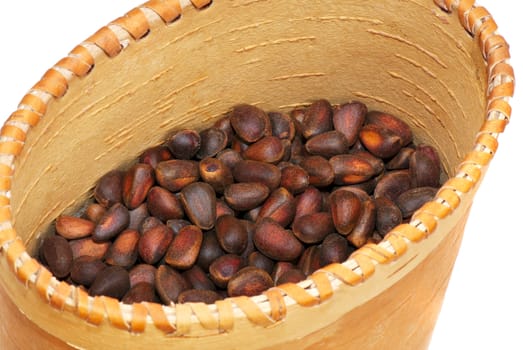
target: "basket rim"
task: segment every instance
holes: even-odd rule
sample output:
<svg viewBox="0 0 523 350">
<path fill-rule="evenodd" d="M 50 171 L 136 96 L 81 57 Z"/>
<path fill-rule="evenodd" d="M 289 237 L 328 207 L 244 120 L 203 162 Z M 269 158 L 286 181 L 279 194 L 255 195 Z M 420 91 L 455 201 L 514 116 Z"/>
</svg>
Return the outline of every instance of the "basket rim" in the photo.
<svg viewBox="0 0 523 350">
<path fill-rule="evenodd" d="M 412 217 L 409 223 L 401 224 L 390 231 L 380 243 L 367 244 L 355 252 L 343 263 L 330 265 L 316 271 L 305 280 L 296 284 L 285 284 L 272 288 L 258 296 L 229 298 L 209 305 L 192 305 L 174 304 L 167 306 L 154 303 L 124 304 L 110 297 L 90 297 L 84 290 L 60 281 L 35 259 L 30 256 L 12 224 L 10 198 L 11 180 L 15 172 L 15 160 L 23 149 L 27 133 L 45 116 L 47 103 L 66 95 L 70 82 L 87 75 L 95 68 L 96 52 L 101 50 L 106 56 L 113 57 L 124 51 L 125 47 L 148 35 L 152 24 L 148 16 L 156 15 L 167 25 L 180 19 L 185 8 L 191 6 L 200 10 L 212 5 L 212 0 L 150 0 L 101 28 L 48 70 L 23 98 L 16 111 L 8 118 L 0 132 L 0 258 L 5 258 L 20 282 L 40 295 L 42 301 L 64 312 L 71 312 L 95 326 L 107 319 L 113 326 L 135 333 L 145 332 L 146 324 L 153 324 L 166 334 L 191 335 L 177 328 L 176 324 L 189 324 L 196 319 L 205 328 L 222 332 L 232 330 L 237 315 L 246 315 L 249 321 L 260 326 L 267 327 L 283 320 L 290 305 L 310 306 L 319 304 L 331 298 L 340 284 L 357 285 L 371 278 L 377 265 L 390 263 L 406 253 L 410 244 L 419 244 L 436 230 L 439 221 L 450 215 L 460 207 L 462 197 L 473 190 L 478 185 L 498 147 L 498 136 L 503 132 L 511 117 L 510 100 L 513 96 L 515 83 L 513 68 L 510 64 L 509 45 L 498 32 L 496 23 L 486 8 L 476 5 L 474 0 L 433 0 L 444 12 L 457 15 L 464 29 L 476 39 L 486 64 L 488 84 L 487 108 L 483 125 L 477 133 L 474 145 L 457 167 L 456 175 L 445 182 L 432 200 L 421 207 Z"/>
</svg>

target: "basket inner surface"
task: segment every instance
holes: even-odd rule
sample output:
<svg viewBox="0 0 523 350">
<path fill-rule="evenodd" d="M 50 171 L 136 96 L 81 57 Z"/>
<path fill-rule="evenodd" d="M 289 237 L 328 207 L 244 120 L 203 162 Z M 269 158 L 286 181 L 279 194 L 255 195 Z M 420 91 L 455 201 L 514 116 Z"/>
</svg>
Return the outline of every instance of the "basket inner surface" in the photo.
<svg viewBox="0 0 523 350">
<path fill-rule="evenodd" d="M 449 16 L 431 6 L 414 1 L 388 1 L 371 4 L 367 1 L 353 1 L 349 3 L 288 1 L 280 2 L 216 2 L 201 12 L 187 7 L 183 19 L 166 25 L 158 16 L 148 14 L 152 23 L 149 35 L 135 42 L 124 33 L 118 33 L 124 49 L 115 57 L 108 57 L 100 48 L 90 44 L 84 45 L 96 56 L 96 64 L 84 78 L 73 78 L 64 97 L 50 100 L 44 117 L 28 134 L 26 146 L 16 161 L 16 171 L 12 186 L 12 206 L 14 226 L 31 253 L 36 251 L 39 237 L 59 214 L 76 207 L 88 197 L 96 179 L 114 167 L 126 168 L 147 147 L 161 143 L 172 131 L 184 128 L 203 129 L 237 103 L 253 103 L 267 110 L 286 110 L 325 97 L 334 104 L 357 100 L 366 103 L 370 109 L 379 109 L 399 116 L 413 128 L 416 143 L 427 142 L 439 148 L 445 172 L 450 176 L 463 157 L 471 148 L 476 134 L 484 120 L 486 101 L 486 75 L 485 64 L 474 39 L 467 34 L 455 16 Z"/>
</svg>

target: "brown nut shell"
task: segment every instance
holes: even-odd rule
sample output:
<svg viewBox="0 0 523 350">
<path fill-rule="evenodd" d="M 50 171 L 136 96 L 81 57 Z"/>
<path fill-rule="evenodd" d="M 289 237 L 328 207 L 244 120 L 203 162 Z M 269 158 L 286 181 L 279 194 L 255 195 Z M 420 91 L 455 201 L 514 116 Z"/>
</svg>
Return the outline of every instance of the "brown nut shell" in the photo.
<svg viewBox="0 0 523 350">
<path fill-rule="evenodd" d="M 85 219 L 73 216 L 65 215 L 61 215 L 56 219 L 55 228 L 57 233 L 61 236 L 67 239 L 76 239 L 85 237 L 89 236 L 93 232 L 95 227 L 95 223 L 90 220 Z"/>
<path fill-rule="evenodd" d="M 42 248 L 43 255 L 51 272 L 58 278 L 63 278 L 68 276 L 73 265 L 73 254 L 70 246 L 68 242 L 63 236 L 53 235 L 45 238 L 42 244 Z"/>
<path fill-rule="evenodd" d="M 151 265 L 157 263 L 165 254 L 174 236 L 172 231 L 168 226 L 161 224 L 153 227 L 145 231 L 140 238 L 138 245 L 138 249 L 139 255 L 144 262 Z"/>
<path fill-rule="evenodd" d="M 272 129 L 270 124 L 270 120 L 267 114 L 261 109 L 255 106 L 247 104 L 240 104 L 235 106 L 234 106 L 230 116 L 230 123 L 237 136 L 246 142 L 251 143 L 255 142 L 263 137 L 272 133 Z"/>
<path fill-rule="evenodd" d="M 115 298 L 120 299 L 127 293 L 130 288 L 130 281 L 128 271 L 120 266 L 109 266 L 100 272 L 88 290 L 89 295 L 94 296 L 98 296 L 102 295 Z"/>
<path fill-rule="evenodd" d="M 330 195 L 330 212 L 332 216 L 332 221 L 337 232 L 343 235 L 348 235 L 355 227 L 360 217 L 362 209 L 362 205 L 361 201 L 353 192 L 345 190 L 337 190 Z"/>
<path fill-rule="evenodd" d="M 274 285 L 274 283 L 271 277 L 265 270 L 252 266 L 248 266 L 243 268 L 234 274 L 229 281 L 227 287 L 227 292 L 230 297 L 241 296 L 256 296 Z"/>
<path fill-rule="evenodd" d="M 138 243 L 140 239 L 140 235 L 138 231 L 130 229 L 123 230 L 123 232 L 119 234 L 111 245 L 107 253 L 105 258 L 105 262 L 110 265 L 116 265 L 121 266 L 125 268 L 129 268 L 133 266 L 137 260 L 138 256 Z"/>
<path fill-rule="evenodd" d="M 145 201 L 149 190 L 155 183 L 154 170 L 150 164 L 137 163 L 130 168 L 124 175 L 122 182 L 122 196 L 123 202 L 127 208 L 131 210 L 136 208 Z"/>
<path fill-rule="evenodd" d="M 269 218 L 264 218 L 259 222 L 257 223 L 253 238 L 254 244 L 260 252 L 272 259 L 282 261 L 292 261 L 300 256 L 303 250 L 303 245 L 294 235 L 291 231 L 284 228 L 274 220 Z"/>
<path fill-rule="evenodd" d="M 183 188 L 180 194 L 180 198 L 186 214 L 190 221 L 201 229 L 204 230 L 210 230 L 214 225 L 216 217 L 216 194 L 212 186 L 204 182 L 194 182 Z"/>
<path fill-rule="evenodd" d="M 155 176 L 158 184 L 172 192 L 176 192 L 191 183 L 198 181 L 199 177 L 199 173 L 198 162 L 191 160 L 172 159 L 158 163 L 157 167 L 155 169 Z"/>
<path fill-rule="evenodd" d="M 175 268 L 180 270 L 184 270 L 188 269 L 194 265 L 198 257 L 203 239 L 203 234 L 200 228 L 194 225 L 189 225 L 183 227 L 172 241 L 164 257 L 166 263 Z"/>
<path fill-rule="evenodd" d="M 121 232 L 128 227 L 130 220 L 130 216 L 129 211 L 122 203 L 117 203 L 109 208 L 97 224 L 93 232 L 92 237 L 95 242 L 101 242 L 108 241 L 117 235 Z"/>
<path fill-rule="evenodd" d="M 155 287 L 159 297 L 164 304 L 169 305 L 176 302 L 180 293 L 191 288 L 189 282 L 178 272 L 174 269 L 167 265 L 161 265 L 156 269 L 155 280 Z"/>
</svg>

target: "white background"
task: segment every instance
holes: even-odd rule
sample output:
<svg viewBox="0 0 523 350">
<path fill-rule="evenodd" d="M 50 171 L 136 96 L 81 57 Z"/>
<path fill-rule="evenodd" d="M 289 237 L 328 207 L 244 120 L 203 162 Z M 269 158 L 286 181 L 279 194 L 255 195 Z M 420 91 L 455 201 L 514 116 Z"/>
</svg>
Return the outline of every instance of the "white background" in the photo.
<svg viewBox="0 0 523 350">
<path fill-rule="evenodd" d="M 513 118 L 505 133 L 501 136 L 499 150 L 477 194 L 442 310 L 432 339 L 431 350 L 465 349 L 523 349 L 523 296 L 521 259 L 523 248 L 523 232 L 519 224 L 523 217 L 521 206 L 523 196 L 521 172 L 517 176 L 516 168 L 522 160 L 520 144 L 517 137 L 523 132 L 522 113 L 523 102 L 518 90 L 512 102 Z M 19 101 L 31 86 L 38 81 L 41 75 L 74 47 L 101 27 L 144 1 L 138 0 L 92 0 L 88 1 L 27 0 L 4 2 L 0 11 L 0 125 L 15 110 Z M 511 45 L 512 62 L 517 74 L 523 73 L 521 37 L 517 37 L 517 16 L 516 1 L 500 0 L 478 0 L 479 4 L 485 6 L 493 15 L 499 26 L 499 31 Z"/>
</svg>

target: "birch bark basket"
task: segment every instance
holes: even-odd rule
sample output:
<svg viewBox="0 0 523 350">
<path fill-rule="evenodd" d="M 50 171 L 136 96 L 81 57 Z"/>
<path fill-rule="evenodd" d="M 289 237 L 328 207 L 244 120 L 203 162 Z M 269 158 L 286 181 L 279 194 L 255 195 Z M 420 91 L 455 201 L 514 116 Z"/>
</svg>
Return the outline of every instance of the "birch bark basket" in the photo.
<svg viewBox="0 0 523 350">
<path fill-rule="evenodd" d="M 498 146 L 497 138 L 510 119 L 514 80 L 508 46 L 488 11 L 471 0 L 396 0 L 368 1 L 226 0 L 204 1 L 151 0 L 112 22 L 75 47 L 32 87 L 0 131 L 0 343 L 1 349 L 139 349 L 162 348 L 197 349 L 380 349 L 420 349 L 427 348 L 458 250 L 473 197 Z M 276 287 L 256 297 L 229 298 L 212 305 L 178 304 L 168 307 L 152 303 L 125 305 L 109 297 L 88 297 L 85 291 L 58 280 L 33 258 L 43 235 L 59 214 L 70 211 L 88 198 L 97 179 L 112 168 L 128 166 L 145 148 L 161 143 L 172 130 L 184 128 L 202 129 L 223 115 L 234 103 L 251 103 L 267 110 L 288 110 L 323 97 L 336 104 L 358 99 L 370 107 L 402 117 L 413 129 L 416 143 L 426 142 L 438 147 L 446 174 L 444 184 L 435 197 L 414 214 L 411 222 L 396 227 L 378 244 L 367 244 L 342 264 L 332 264 L 314 273 L 304 282 Z"/>
</svg>

